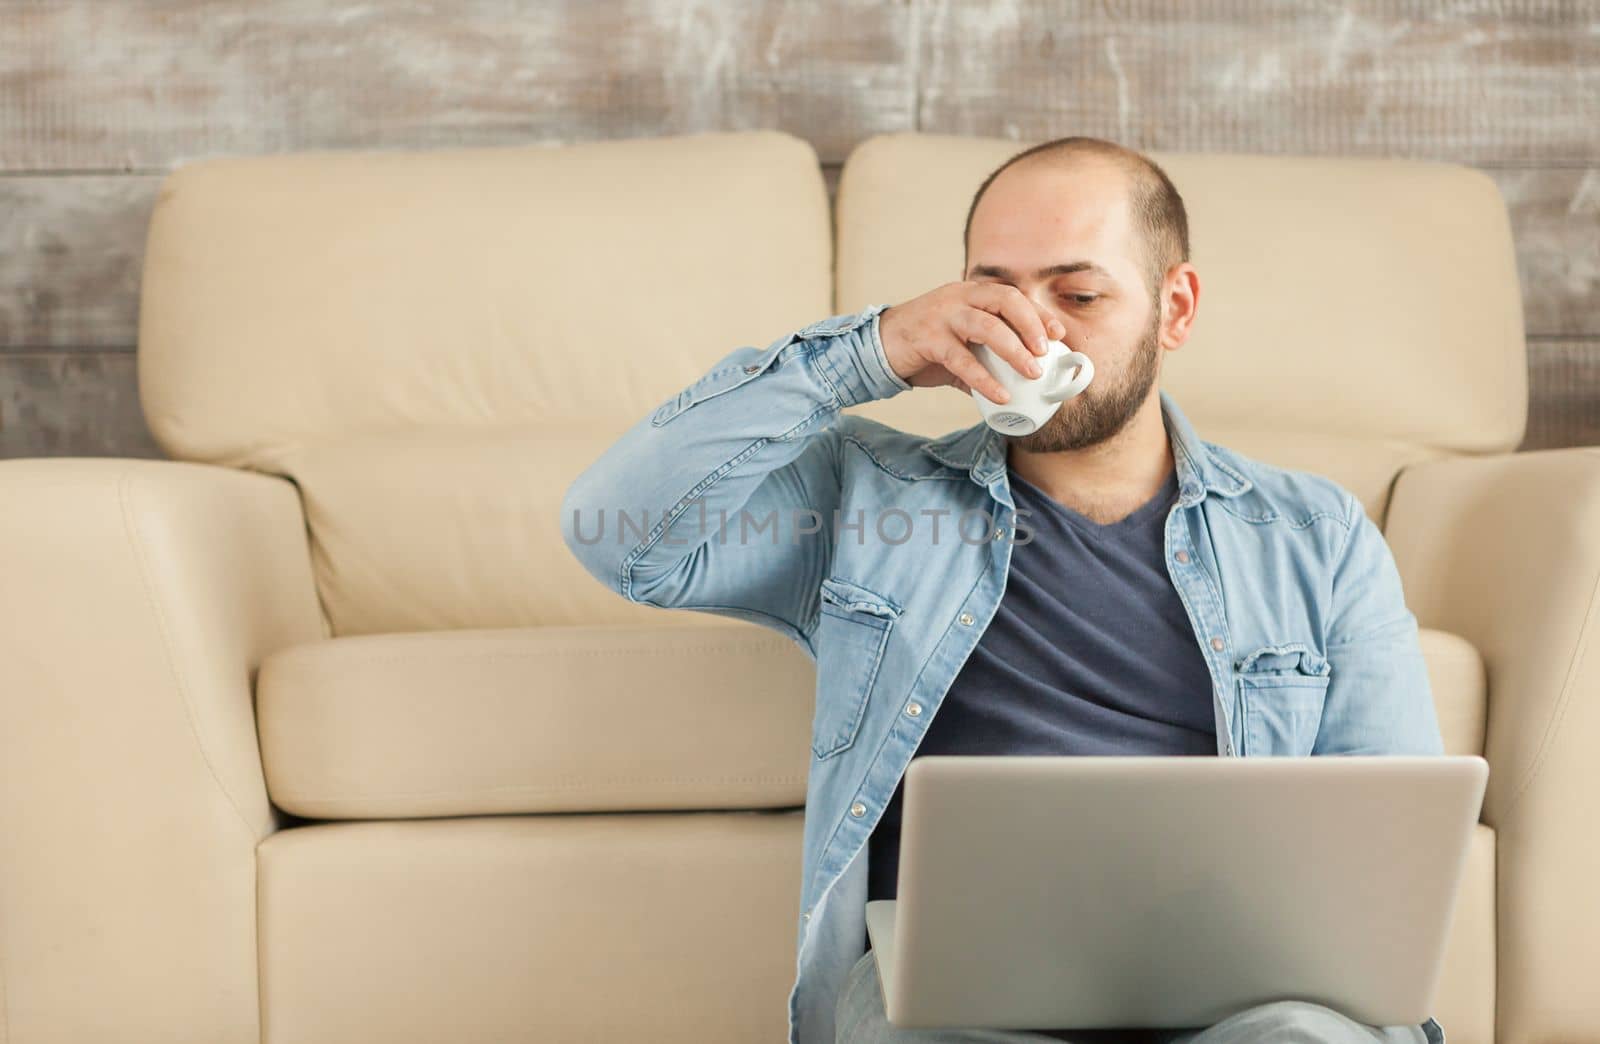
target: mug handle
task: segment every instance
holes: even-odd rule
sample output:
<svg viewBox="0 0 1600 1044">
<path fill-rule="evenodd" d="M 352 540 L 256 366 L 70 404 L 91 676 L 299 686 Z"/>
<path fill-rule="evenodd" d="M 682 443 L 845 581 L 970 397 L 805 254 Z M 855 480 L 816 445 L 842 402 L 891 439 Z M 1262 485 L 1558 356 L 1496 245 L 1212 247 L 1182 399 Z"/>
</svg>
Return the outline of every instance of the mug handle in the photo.
<svg viewBox="0 0 1600 1044">
<path fill-rule="evenodd" d="M 1059 402 L 1075 395 L 1087 387 L 1093 378 L 1094 370 L 1092 359 L 1080 352 L 1073 351 L 1059 357 L 1055 369 L 1057 386 L 1041 394 L 1041 398 L 1047 402 Z M 1070 381 L 1062 381 L 1067 371 L 1075 367 L 1079 370 Z"/>
</svg>

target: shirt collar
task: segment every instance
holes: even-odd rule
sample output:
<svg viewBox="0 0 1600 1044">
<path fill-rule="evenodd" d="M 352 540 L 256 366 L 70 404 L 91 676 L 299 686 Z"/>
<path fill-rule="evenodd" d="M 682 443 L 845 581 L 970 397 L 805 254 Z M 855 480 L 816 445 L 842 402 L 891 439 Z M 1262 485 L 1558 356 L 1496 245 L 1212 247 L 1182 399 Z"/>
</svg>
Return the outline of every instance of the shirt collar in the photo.
<svg viewBox="0 0 1600 1044">
<path fill-rule="evenodd" d="M 1252 488 L 1252 482 L 1209 450 L 1171 396 L 1163 389 L 1158 392 L 1166 428 L 1172 446 L 1179 487 L 1179 503 L 1186 506 L 1204 499 L 1205 490 L 1225 496 L 1236 496 Z M 968 471 L 972 480 L 987 488 L 1006 468 L 1005 438 L 981 420 L 970 427 L 956 430 L 921 445 L 923 451 L 946 465 Z"/>
</svg>

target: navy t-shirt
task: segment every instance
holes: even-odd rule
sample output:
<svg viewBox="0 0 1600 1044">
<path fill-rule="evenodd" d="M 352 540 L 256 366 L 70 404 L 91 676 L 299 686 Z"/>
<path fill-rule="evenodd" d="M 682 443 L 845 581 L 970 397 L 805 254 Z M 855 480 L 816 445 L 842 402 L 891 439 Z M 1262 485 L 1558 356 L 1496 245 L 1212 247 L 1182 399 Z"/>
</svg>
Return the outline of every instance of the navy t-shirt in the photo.
<svg viewBox="0 0 1600 1044">
<path fill-rule="evenodd" d="M 937 709 L 914 756 L 929 754 L 1020 755 L 1216 755 L 1211 680 L 1189 619 L 1164 562 L 1164 526 L 1179 489 L 1175 470 L 1154 497 L 1119 521 L 1104 526 L 1065 506 L 1010 470 L 1010 484 L 1017 507 L 1028 511 L 1017 523 L 1032 536 L 1013 545 L 1006 587 L 995 615 Z M 895 898 L 904 778 L 869 839 L 869 900 Z"/>
</svg>

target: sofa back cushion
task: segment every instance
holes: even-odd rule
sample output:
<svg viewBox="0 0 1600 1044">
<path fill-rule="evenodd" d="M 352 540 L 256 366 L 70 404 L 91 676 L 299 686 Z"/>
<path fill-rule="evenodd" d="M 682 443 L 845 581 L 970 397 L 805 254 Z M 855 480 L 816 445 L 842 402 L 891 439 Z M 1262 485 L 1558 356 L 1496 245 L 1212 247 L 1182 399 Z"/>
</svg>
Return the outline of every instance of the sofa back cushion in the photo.
<svg viewBox="0 0 1600 1044">
<path fill-rule="evenodd" d="M 171 457 L 282 474 L 297 481 L 305 501 L 319 587 L 334 633 L 605 622 L 668 616 L 624 603 L 581 569 L 560 540 L 557 512 L 565 487 L 605 446 L 736 346 L 761 345 L 831 313 L 831 237 L 825 185 L 812 146 L 785 133 L 762 131 L 545 146 L 399 151 L 337 151 L 204 159 L 178 168 L 164 180 L 149 226 L 140 319 L 139 394 L 152 433 Z"/>
</svg>

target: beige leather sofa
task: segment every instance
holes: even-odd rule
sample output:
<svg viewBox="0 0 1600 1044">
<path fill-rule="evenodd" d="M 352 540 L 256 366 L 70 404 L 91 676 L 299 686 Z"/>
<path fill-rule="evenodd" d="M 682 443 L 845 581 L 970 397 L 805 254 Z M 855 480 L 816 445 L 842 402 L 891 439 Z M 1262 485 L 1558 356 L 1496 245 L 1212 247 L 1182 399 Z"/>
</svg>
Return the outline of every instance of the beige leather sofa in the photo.
<svg viewBox="0 0 1600 1044">
<path fill-rule="evenodd" d="M 215 158 L 184 165 L 164 181 L 149 229 L 140 321 L 139 392 L 149 426 L 173 460 L 21 459 L 0 465 L 0 1042 L 781 1041 L 790 982 L 813 675 L 803 652 L 752 624 L 627 604 L 586 575 L 558 538 L 561 492 L 612 438 L 731 350 L 876 301 L 899 301 L 959 276 L 964 211 L 977 182 L 1021 143 L 900 134 L 864 142 L 845 167 L 833 216 L 814 150 L 787 134 L 761 132 L 546 147 Z M 1197 330 L 1162 376 L 1204 437 L 1277 464 L 1320 471 L 1355 489 L 1388 535 L 1423 632 L 1449 751 L 1485 753 L 1492 771 L 1435 1012 L 1453 1044 L 1600 1040 L 1600 755 L 1600 450 L 1518 453 L 1526 401 L 1520 297 L 1505 209 L 1488 177 L 1463 167 L 1414 162 L 1156 153 L 1187 198 L 1202 289 Z M 976 420 L 959 392 L 921 390 L 856 409 L 929 435 Z"/>
</svg>

